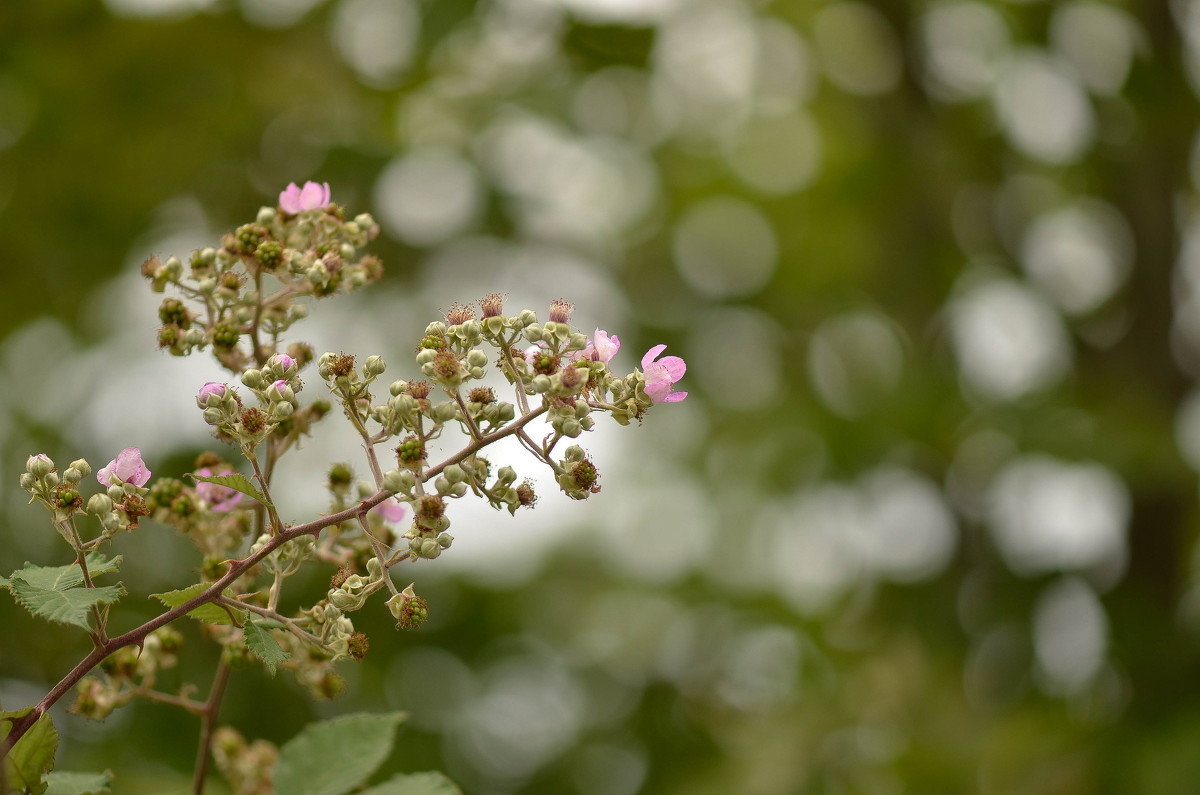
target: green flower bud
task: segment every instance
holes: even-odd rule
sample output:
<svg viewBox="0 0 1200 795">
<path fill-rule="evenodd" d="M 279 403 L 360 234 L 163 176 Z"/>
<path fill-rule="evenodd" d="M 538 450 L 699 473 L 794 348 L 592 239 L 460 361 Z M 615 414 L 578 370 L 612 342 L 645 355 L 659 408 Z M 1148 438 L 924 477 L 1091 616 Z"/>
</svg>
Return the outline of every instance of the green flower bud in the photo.
<svg viewBox="0 0 1200 795">
<path fill-rule="evenodd" d="M 425 336 L 437 336 L 444 337 L 447 333 L 447 324 L 441 321 L 434 321 L 427 326 L 425 330 Z"/>
<path fill-rule="evenodd" d="M 458 409 L 457 405 L 452 401 L 444 401 L 433 406 L 430 411 L 430 416 L 433 421 L 442 424 L 452 421 L 456 416 Z"/>
<path fill-rule="evenodd" d="M 260 208 L 256 217 L 257 223 L 264 226 L 273 224 L 277 217 L 276 209 L 265 206 Z"/>
<path fill-rule="evenodd" d="M 407 382 L 403 380 L 398 380 L 389 385 L 389 393 L 394 397 L 398 396 L 405 392 L 408 386 Z"/>
<path fill-rule="evenodd" d="M 497 404 L 497 413 L 498 419 L 502 422 L 507 422 L 513 420 L 515 416 L 515 408 L 513 404 L 505 402 Z"/>
<path fill-rule="evenodd" d="M 23 490 L 31 492 L 34 490 L 37 480 L 31 473 L 26 472 L 21 474 L 20 479 L 20 484 Z"/>
<path fill-rule="evenodd" d="M 384 489 L 391 492 L 401 494 L 410 494 L 415 485 L 416 481 L 414 473 L 410 470 L 390 470 L 384 474 L 382 484 Z"/>
<path fill-rule="evenodd" d="M 82 477 L 87 477 L 92 474 L 92 469 L 86 460 L 81 458 L 71 462 L 70 467 L 79 471 Z"/>
<path fill-rule="evenodd" d="M 550 378 L 547 375 L 539 374 L 534 376 L 530 383 L 531 388 L 536 392 L 540 394 L 548 391 L 552 385 Z"/>
<path fill-rule="evenodd" d="M 576 332 L 570 334 L 568 344 L 566 348 L 567 351 L 583 350 L 587 344 L 587 336 L 581 333 Z"/>
<path fill-rule="evenodd" d="M 111 498 L 104 494 L 93 494 L 88 501 L 86 507 L 87 513 L 99 516 L 110 513 L 113 509 L 113 502 Z"/>
<path fill-rule="evenodd" d="M 83 476 L 81 472 L 73 467 L 68 467 L 62 474 L 63 483 L 69 486 L 74 486 L 79 483 Z"/>
<path fill-rule="evenodd" d="M 520 313 L 517 319 L 519 322 L 520 327 L 525 328 L 536 323 L 537 319 L 536 313 L 531 310 L 527 309 Z"/>
<path fill-rule="evenodd" d="M 467 362 L 468 366 L 478 368 L 485 367 L 488 363 L 488 356 L 484 351 L 477 349 L 473 349 L 467 353 Z"/>
<path fill-rule="evenodd" d="M 273 418 L 281 420 L 290 417 L 295 411 L 294 406 L 290 403 L 283 400 L 272 405 L 270 412 Z"/>
<path fill-rule="evenodd" d="M 462 467 L 457 464 L 452 464 L 443 469 L 443 476 L 451 483 L 458 483 L 465 480 L 467 476 Z"/>
<path fill-rule="evenodd" d="M 203 415 L 204 421 L 210 425 L 217 425 L 223 422 L 225 418 L 225 414 L 220 408 L 209 408 L 204 410 Z"/>
<path fill-rule="evenodd" d="M 437 542 L 442 549 L 448 549 L 451 545 L 453 541 L 453 536 L 447 533 L 443 533 L 438 537 Z"/>
<path fill-rule="evenodd" d="M 373 355 L 367 357 L 363 365 L 363 371 L 365 376 L 370 377 L 374 377 L 383 373 L 386 369 L 386 363 L 382 356 L 377 355 Z"/>
<path fill-rule="evenodd" d="M 39 480 L 45 477 L 55 469 L 54 461 L 44 454 L 37 454 L 28 458 L 27 463 L 27 471 Z"/>
<path fill-rule="evenodd" d="M 264 384 L 264 377 L 260 370 L 251 368 L 245 371 L 241 377 L 241 382 L 248 387 L 252 389 L 261 389 Z"/>
<path fill-rule="evenodd" d="M 536 323 L 531 323 L 533 324 L 526 325 L 523 331 L 524 336 L 529 342 L 534 343 L 540 342 L 543 338 L 543 331 L 541 326 Z"/>
</svg>

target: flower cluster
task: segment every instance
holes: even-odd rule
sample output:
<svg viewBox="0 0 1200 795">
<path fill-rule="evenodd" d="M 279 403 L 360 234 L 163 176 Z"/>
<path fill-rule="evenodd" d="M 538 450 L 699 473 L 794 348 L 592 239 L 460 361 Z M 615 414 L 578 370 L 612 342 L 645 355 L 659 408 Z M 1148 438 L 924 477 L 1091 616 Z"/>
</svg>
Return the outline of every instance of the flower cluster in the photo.
<svg viewBox="0 0 1200 795">
<path fill-rule="evenodd" d="M 210 624 L 208 636 L 224 647 L 225 660 L 259 658 L 272 674 L 281 667 L 317 696 L 333 696 L 343 687 L 333 663 L 364 658 L 370 644 L 353 620 L 380 593 L 398 628 L 414 629 L 428 618 L 428 605 L 410 586 L 399 590 L 390 569 L 437 558 L 452 547 L 451 520 L 456 500 L 478 498 L 510 514 L 535 505 L 537 494 L 512 466 L 494 467 L 486 456 L 489 445 L 512 436 L 572 499 L 587 499 L 601 490 L 597 463 L 573 440 L 595 427 L 597 415 L 608 414 L 622 426 L 641 419 L 657 404 L 679 402 L 688 394 L 674 389 L 687 370 L 683 360 L 654 345 L 629 374 L 614 370 L 622 341 L 601 328 L 588 335 L 570 326 L 571 303 L 554 300 L 543 324 L 530 308 L 506 315 L 501 294 L 488 294 L 474 306 L 454 305 L 443 319 L 427 324 L 413 355 L 417 378 L 384 381 L 388 366 L 382 356 L 327 352 L 317 357 L 305 342 L 282 343 L 284 333 L 307 315 L 308 300 L 363 286 L 383 273 L 377 260 L 359 251 L 379 230 L 368 214 L 347 222 L 325 182 L 284 189 L 276 207 L 263 207 L 256 220 L 225 236 L 220 247 L 193 252 L 187 274 L 179 259 L 149 260 L 143 270 L 157 292 L 178 291 L 160 305 L 159 345 L 180 356 L 208 348 L 230 377 L 201 384 L 194 395 L 197 409 L 217 440 L 230 446 L 232 463 L 214 453 L 202 453 L 187 474 L 155 479 L 137 447 L 127 447 L 94 475 L 102 489 L 85 500 L 81 490 L 93 470 L 82 458 L 59 473 L 52 459 L 40 454 L 29 457 L 20 485 L 51 512 L 52 522 L 75 555 L 51 580 L 59 587 L 89 590 L 54 600 L 31 596 L 46 576 L 17 572 L 0 582 L 36 614 L 89 629 L 103 675 L 83 678 L 87 665 L 74 671 L 78 713 L 98 718 L 138 696 L 188 705 L 185 697 L 154 695 L 154 672 L 172 663 L 177 637 L 148 624 L 112 639 L 106 633 L 109 608 L 125 593 L 120 586 L 98 586 L 94 577 L 115 572 L 121 563 L 99 553 L 119 530 L 134 530 L 146 516 L 191 538 L 202 556 L 199 583 L 157 596 L 168 608 L 168 621 L 186 615 Z M 329 506 L 319 516 L 299 526 L 283 523 L 271 492 L 276 466 L 337 404 L 365 454 L 362 480 L 346 462 L 328 469 Z M 337 568 L 323 599 L 287 614 L 279 608 L 286 581 L 310 563 Z M 259 756 L 231 736 L 217 755 L 224 768 L 259 789 L 271 782 L 245 774 L 244 762 Z M 510 396 L 484 382 L 493 367 L 509 382 Z M 462 446 L 438 462 L 435 452 L 456 437 Z M 100 525 L 92 536 L 75 521 L 86 514 Z M 59 604 L 55 613 L 39 613 L 38 604 Z M 17 721 L 12 735 L 19 738 L 29 725 Z"/>
</svg>

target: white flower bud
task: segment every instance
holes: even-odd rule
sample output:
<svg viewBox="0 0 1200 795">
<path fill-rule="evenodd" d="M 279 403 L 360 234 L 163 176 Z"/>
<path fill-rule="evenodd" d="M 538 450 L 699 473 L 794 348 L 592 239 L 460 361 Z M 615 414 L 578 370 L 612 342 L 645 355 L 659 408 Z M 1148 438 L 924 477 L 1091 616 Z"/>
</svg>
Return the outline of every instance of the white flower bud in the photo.
<svg viewBox="0 0 1200 795">
<path fill-rule="evenodd" d="M 383 373 L 386 369 L 386 363 L 383 357 L 379 355 L 373 355 L 367 357 L 363 365 L 364 374 L 369 377 L 373 376 L 377 376 Z"/>
<path fill-rule="evenodd" d="M 86 506 L 87 512 L 98 516 L 110 513 L 113 509 L 113 502 L 106 494 L 94 494 L 89 499 Z"/>
<path fill-rule="evenodd" d="M 433 406 L 430 411 L 430 417 L 434 422 L 442 424 L 452 421 L 456 417 L 458 409 L 457 405 L 452 401 L 444 401 Z"/>
<path fill-rule="evenodd" d="M 42 479 L 52 472 L 55 468 L 54 461 L 44 454 L 37 454 L 28 458 L 27 463 L 27 471 L 38 479 Z"/>
<path fill-rule="evenodd" d="M 264 383 L 263 373 L 257 369 L 252 368 L 246 370 L 241 377 L 241 382 L 252 389 L 261 389 Z"/>
<path fill-rule="evenodd" d="M 264 225 L 269 225 L 275 222 L 277 215 L 276 210 L 271 207 L 264 206 L 259 209 L 257 216 L 257 223 Z"/>
</svg>

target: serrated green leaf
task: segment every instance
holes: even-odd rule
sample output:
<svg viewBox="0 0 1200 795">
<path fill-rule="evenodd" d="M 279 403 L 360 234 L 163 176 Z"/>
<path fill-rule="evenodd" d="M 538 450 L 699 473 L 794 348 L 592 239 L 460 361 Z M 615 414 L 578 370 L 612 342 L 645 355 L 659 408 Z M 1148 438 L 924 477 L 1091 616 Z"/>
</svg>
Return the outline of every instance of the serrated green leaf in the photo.
<svg viewBox="0 0 1200 795">
<path fill-rule="evenodd" d="M 395 728 L 407 717 L 403 712 L 374 714 L 359 713 L 309 725 L 281 748 L 275 769 L 274 781 L 277 792 L 293 795 L 344 795 L 363 783 L 390 754 L 394 743 Z"/>
<path fill-rule="evenodd" d="M 11 582 L 6 578 L 0 576 L 0 588 L 8 588 Z"/>
<path fill-rule="evenodd" d="M 246 477 L 238 473 L 209 476 L 202 476 L 191 474 L 186 475 L 197 481 L 207 482 L 227 487 L 246 495 L 267 507 L 274 508 L 273 504 L 263 495 L 255 487 Z"/>
<path fill-rule="evenodd" d="M 112 795 L 110 787 L 112 776 L 111 770 L 100 773 L 56 772 L 49 773 L 46 777 L 47 788 L 44 795 Z"/>
<path fill-rule="evenodd" d="M 248 649 L 258 657 L 264 664 L 273 678 L 275 674 L 275 666 L 289 658 L 291 654 L 284 650 L 264 626 L 265 622 L 258 622 L 252 621 L 246 623 L 243 628 L 244 636 Z"/>
<path fill-rule="evenodd" d="M 33 795 L 43 795 L 48 787 L 42 778 L 53 768 L 54 758 L 58 743 L 58 735 L 48 714 L 43 714 L 13 747 L 3 761 L 8 786 L 19 791 L 26 789 Z M 0 713 L 0 741 L 6 739 L 12 728 L 12 719 L 29 714 L 33 708 L 27 708 L 13 712 Z"/>
<path fill-rule="evenodd" d="M 239 624 L 245 621 L 248 614 L 246 610 L 217 604 L 210 602 L 194 608 L 186 614 L 190 618 L 209 623 L 225 625 L 234 625 L 234 616 Z M 149 595 L 171 608 L 178 607 L 206 590 L 211 585 L 206 583 L 199 583 L 184 589 Z"/>
<path fill-rule="evenodd" d="M 42 589 L 60 591 L 82 586 L 84 581 L 82 571 L 75 561 L 67 565 L 54 567 L 37 566 L 27 562 L 23 568 L 13 572 L 7 582 L 11 589 L 11 579 L 20 578 L 29 584 Z M 111 560 L 98 553 L 92 552 L 85 557 L 89 572 L 93 577 L 118 570 L 123 556 L 117 556 Z"/>
<path fill-rule="evenodd" d="M 462 791 L 448 778 L 443 773 L 433 771 L 408 774 L 399 774 L 385 782 L 376 785 L 364 791 L 359 795 L 462 795 Z"/>
<path fill-rule="evenodd" d="M 113 603 L 126 593 L 121 584 L 92 588 L 71 588 L 67 590 L 55 590 L 39 587 L 29 583 L 18 573 L 11 578 L 9 589 L 16 602 L 35 616 L 57 623 L 79 626 L 87 631 L 92 629 L 89 620 L 91 607 Z"/>
</svg>

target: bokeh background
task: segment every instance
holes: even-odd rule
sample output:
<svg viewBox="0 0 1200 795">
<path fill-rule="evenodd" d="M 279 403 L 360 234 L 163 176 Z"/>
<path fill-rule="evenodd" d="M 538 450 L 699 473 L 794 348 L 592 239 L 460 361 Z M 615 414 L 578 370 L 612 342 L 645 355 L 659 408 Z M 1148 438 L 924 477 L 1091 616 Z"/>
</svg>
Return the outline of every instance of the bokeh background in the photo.
<svg viewBox="0 0 1200 795">
<path fill-rule="evenodd" d="M 366 662 L 342 665 L 350 687 L 334 702 L 314 703 L 288 677 L 238 670 L 221 716 L 248 736 L 285 742 L 308 720 L 362 709 L 410 711 L 391 770 L 445 769 L 468 793 L 1193 793 L 1200 784 L 1200 604 L 1195 551 L 1200 453 L 1200 146 L 1200 2 L 780 0 L 61 0 L 0 3 L 0 568 L 66 562 L 64 546 L 16 483 L 30 452 L 101 464 L 135 444 L 157 475 L 177 475 L 212 446 L 191 395 L 220 371 L 202 356 L 180 362 L 155 350 L 155 297 L 136 274 L 146 255 L 186 254 L 250 218 L 289 181 L 329 181 L 336 202 L 379 218 L 386 281 L 361 294 L 320 304 L 298 335 L 322 349 L 386 354 L 393 377 L 412 377 L 415 334 L 449 304 L 502 290 L 512 310 L 570 298 L 578 325 L 620 334 L 625 372 L 659 341 L 688 361 L 685 403 L 655 407 L 640 429 L 602 423 L 588 441 L 605 488 L 585 504 L 569 502 L 542 476 L 538 509 L 516 518 L 456 505 L 454 549 L 412 574 L 432 613 L 419 632 L 398 635 L 381 606 L 355 620 L 373 639 Z M 114 769 L 119 793 L 186 792 L 199 726 L 166 706 L 134 705 L 95 725 L 56 710 L 62 770 Z M 79 632 L 37 624 L 3 595 L 0 599 L 0 696 L 6 709 L 36 701 L 88 648 Z M 199 558 L 172 530 L 152 525 L 118 541 L 126 587 L 119 627 L 158 612 L 146 594 L 190 583 Z M 332 459 L 362 464 L 347 428 L 336 415 L 280 476 L 285 519 L 301 520 L 321 509 L 323 470 Z M 215 651 L 187 626 L 190 655 L 163 686 L 207 685 Z M 317 599 L 329 572 L 316 571 L 291 597 Z"/>
</svg>

